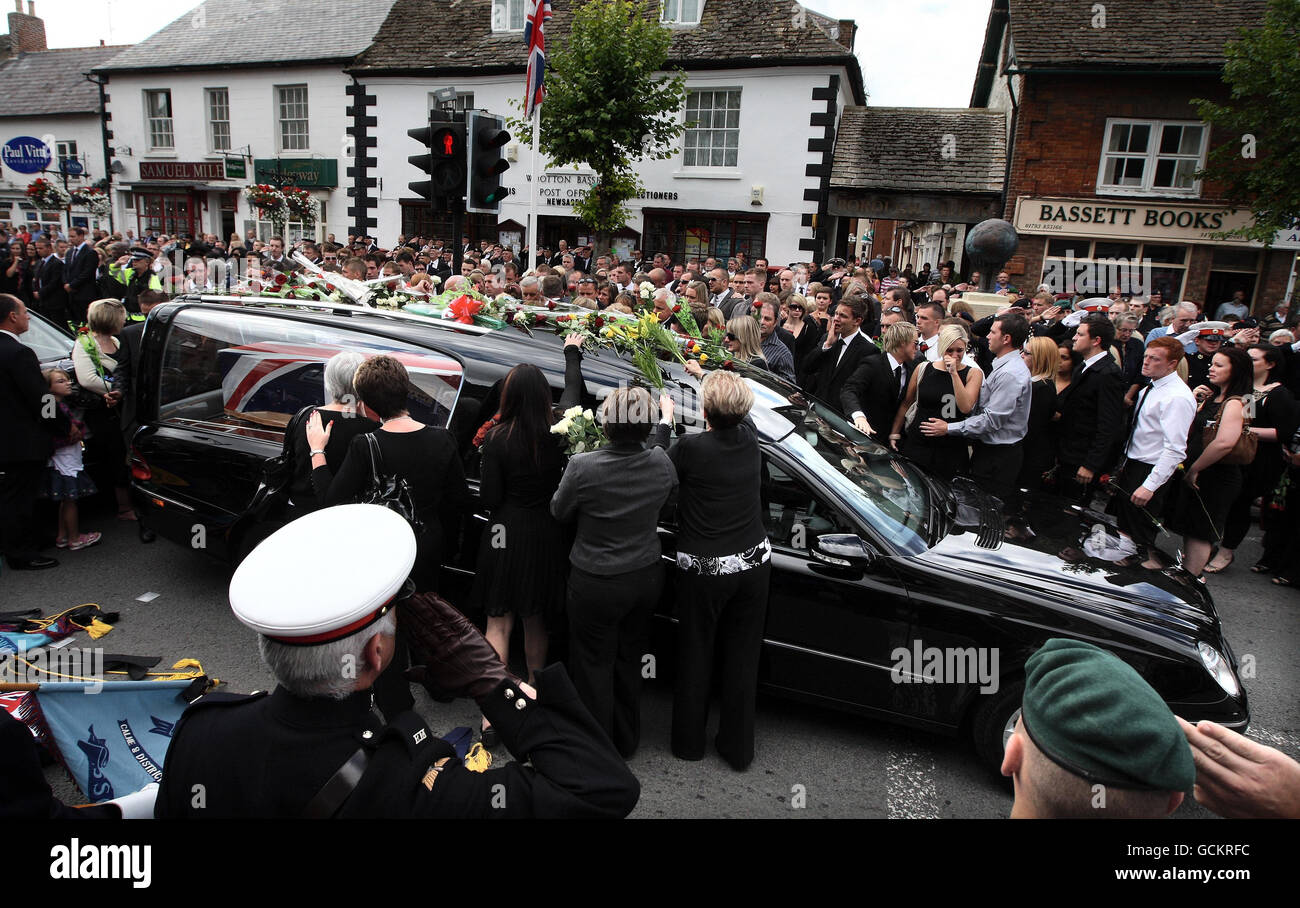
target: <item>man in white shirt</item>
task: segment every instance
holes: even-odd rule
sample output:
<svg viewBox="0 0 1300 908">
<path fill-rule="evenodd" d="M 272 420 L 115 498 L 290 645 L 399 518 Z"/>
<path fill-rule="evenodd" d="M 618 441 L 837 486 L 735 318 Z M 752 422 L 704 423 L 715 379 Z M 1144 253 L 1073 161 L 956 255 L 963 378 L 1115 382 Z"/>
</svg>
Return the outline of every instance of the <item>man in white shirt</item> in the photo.
<svg viewBox="0 0 1300 908">
<path fill-rule="evenodd" d="M 1107 510 L 1116 517 L 1120 530 L 1131 538 L 1138 547 L 1138 556 L 1144 557 L 1143 567 L 1155 570 L 1165 566 L 1150 555 L 1158 534 L 1157 520 L 1176 469 L 1185 457 L 1189 430 L 1196 413 L 1196 400 L 1189 388 L 1177 375 L 1177 367 L 1185 354 L 1181 343 L 1174 337 L 1154 339 L 1145 350 L 1141 374 L 1152 382 L 1138 396 L 1121 459 L 1121 467 L 1114 482 L 1116 491 Z"/>
</svg>

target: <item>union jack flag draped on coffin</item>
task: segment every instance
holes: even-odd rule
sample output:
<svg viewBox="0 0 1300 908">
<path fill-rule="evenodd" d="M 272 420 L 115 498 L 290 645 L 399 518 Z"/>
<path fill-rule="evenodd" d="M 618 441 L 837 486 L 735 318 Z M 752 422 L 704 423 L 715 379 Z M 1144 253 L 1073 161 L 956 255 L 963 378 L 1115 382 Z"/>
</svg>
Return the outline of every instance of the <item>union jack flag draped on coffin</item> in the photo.
<svg viewBox="0 0 1300 908">
<path fill-rule="evenodd" d="M 217 353 L 224 409 L 227 416 L 261 425 L 284 428 L 297 410 L 322 401 L 324 369 L 329 359 L 344 350 L 332 345 L 267 341 L 225 348 Z M 461 384 L 462 368 L 457 361 L 431 353 L 412 353 L 408 348 L 371 346 L 350 348 L 369 358 L 375 355 L 386 354 L 398 359 L 407 369 L 410 379 L 408 405 L 413 418 L 430 425 L 446 426 Z"/>
<path fill-rule="evenodd" d="M 543 102 L 545 93 L 544 87 L 545 55 L 544 24 L 553 17 L 549 0 L 529 0 L 524 35 L 528 51 L 526 82 L 525 117 L 532 118 L 535 108 Z"/>
</svg>

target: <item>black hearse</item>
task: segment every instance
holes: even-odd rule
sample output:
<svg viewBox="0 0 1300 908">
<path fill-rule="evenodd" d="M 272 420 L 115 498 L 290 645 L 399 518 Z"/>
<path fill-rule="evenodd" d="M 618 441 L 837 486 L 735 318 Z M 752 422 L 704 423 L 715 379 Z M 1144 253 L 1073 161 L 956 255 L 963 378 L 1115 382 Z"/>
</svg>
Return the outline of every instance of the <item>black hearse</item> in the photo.
<svg viewBox="0 0 1300 908">
<path fill-rule="evenodd" d="M 1250 717 L 1235 661 L 1206 587 L 1182 571 L 1126 568 L 1088 556 L 1085 538 L 1104 517 L 1044 496 L 1004 514 L 1001 503 L 967 483 L 943 484 L 898 455 L 873 444 L 821 403 L 767 373 L 744 369 L 757 400 L 752 416 L 761 436 L 765 468 L 761 494 L 774 563 L 760 679 L 765 690 L 930 730 L 970 734 L 982 758 L 995 766 L 1019 708 L 1024 661 L 1050 636 L 1093 641 L 1132 664 L 1180 715 L 1244 730 Z M 447 426 L 467 450 L 474 431 L 491 415 L 484 407 L 492 387 L 518 362 L 533 362 L 548 376 L 558 400 L 565 372 L 561 341 L 550 332 L 484 328 L 344 305 L 284 305 L 271 301 L 204 297 L 171 302 L 151 312 L 145 335 L 137 404 L 141 427 L 132 442 L 133 494 L 151 528 L 179 544 L 191 545 L 200 533 L 208 555 L 233 561 L 242 555 L 244 515 L 258 487 L 262 463 L 280 451 L 284 424 L 301 406 L 322 402 L 324 363 L 339 350 L 397 354 L 411 372 L 411 413 L 423 422 Z M 587 391 L 595 400 L 640 376 L 633 365 L 607 349 L 583 359 Z M 678 433 L 701 430 L 693 379 L 675 364 L 664 364 L 670 387 L 681 393 Z M 475 545 L 463 543 L 446 568 L 452 577 L 472 575 Z M 660 527 L 666 560 L 674 556 L 673 526 Z M 673 626 L 671 602 L 656 617 L 660 632 Z M 470 533 L 487 519 L 477 514 L 466 521 Z"/>
</svg>

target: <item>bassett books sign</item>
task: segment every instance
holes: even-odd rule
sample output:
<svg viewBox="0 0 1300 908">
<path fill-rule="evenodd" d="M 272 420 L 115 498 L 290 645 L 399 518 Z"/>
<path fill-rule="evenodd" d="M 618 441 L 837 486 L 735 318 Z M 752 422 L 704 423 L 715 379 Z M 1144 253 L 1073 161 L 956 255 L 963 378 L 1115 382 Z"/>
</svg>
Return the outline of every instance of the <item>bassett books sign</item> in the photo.
<svg viewBox="0 0 1300 908">
<path fill-rule="evenodd" d="M 1214 234 L 1251 223 L 1250 211 L 1213 206 L 1134 202 L 1126 200 L 1049 198 L 1022 197 L 1016 202 L 1015 227 L 1018 232 L 1025 233 L 1121 240 L 1214 244 L 1245 244 L 1241 238 L 1219 238 Z M 1274 248 L 1300 249 L 1300 230 L 1280 231 L 1274 241 Z"/>
</svg>

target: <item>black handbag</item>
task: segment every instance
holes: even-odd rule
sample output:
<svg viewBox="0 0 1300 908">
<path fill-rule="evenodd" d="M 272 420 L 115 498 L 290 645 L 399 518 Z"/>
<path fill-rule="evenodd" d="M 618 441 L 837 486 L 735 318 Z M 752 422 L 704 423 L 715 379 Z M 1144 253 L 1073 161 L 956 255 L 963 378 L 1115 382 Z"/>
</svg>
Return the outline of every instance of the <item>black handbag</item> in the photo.
<svg viewBox="0 0 1300 908">
<path fill-rule="evenodd" d="M 368 444 L 371 461 L 371 485 L 369 490 L 359 498 L 359 503 L 379 505 L 397 513 L 405 519 L 418 536 L 424 532 L 424 524 L 418 513 L 410 487 L 405 478 L 397 475 L 385 475 L 382 470 L 382 454 L 375 433 L 367 433 L 365 437 Z"/>
<path fill-rule="evenodd" d="M 259 479 L 259 485 L 245 514 L 255 520 L 263 520 L 273 504 L 283 499 L 287 490 L 295 475 L 293 452 L 294 439 L 311 412 L 316 409 L 316 405 L 308 405 L 299 410 L 290 420 L 286 428 L 280 454 L 264 462 Z"/>
</svg>

